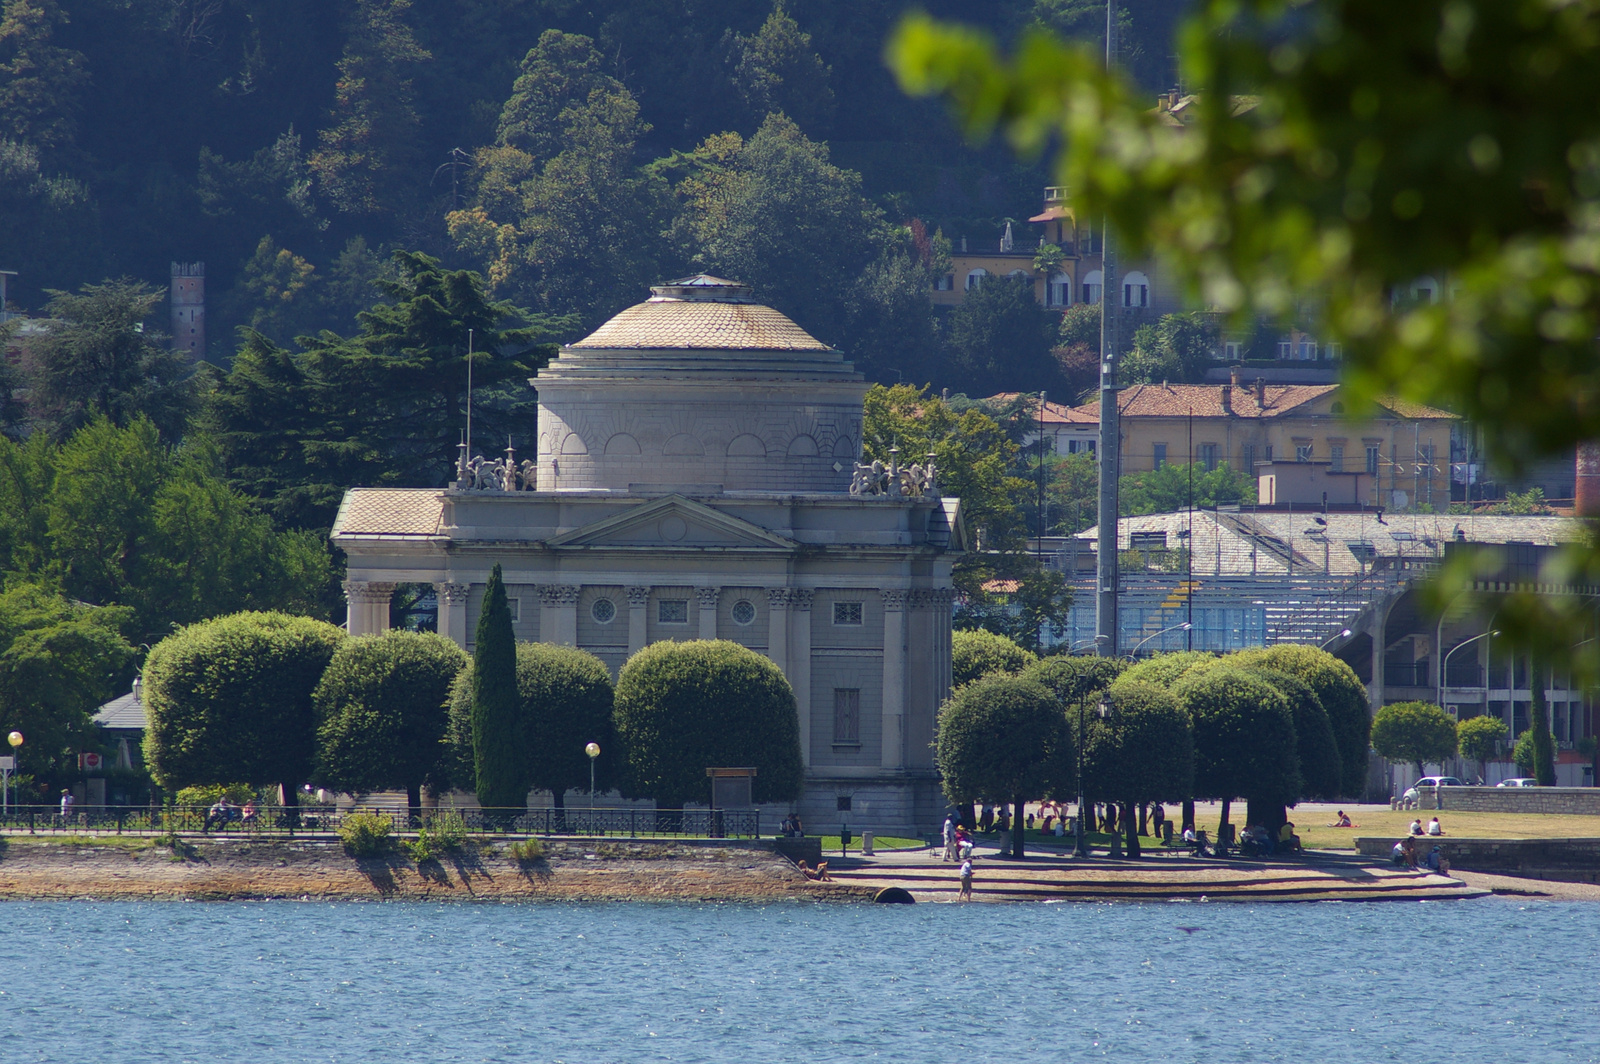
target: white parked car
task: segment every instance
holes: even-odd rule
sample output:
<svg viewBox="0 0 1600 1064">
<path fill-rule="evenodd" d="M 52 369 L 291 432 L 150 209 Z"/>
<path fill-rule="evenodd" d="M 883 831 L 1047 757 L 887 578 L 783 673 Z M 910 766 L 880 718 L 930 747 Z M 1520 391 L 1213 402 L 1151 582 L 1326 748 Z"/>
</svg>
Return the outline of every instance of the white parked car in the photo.
<svg viewBox="0 0 1600 1064">
<path fill-rule="evenodd" d="M 1538 785 L 1536 778 L 1514 778 L 1504 780 L 1497 784 L 1498 787 L 1534 787 Z"/>
</svg>

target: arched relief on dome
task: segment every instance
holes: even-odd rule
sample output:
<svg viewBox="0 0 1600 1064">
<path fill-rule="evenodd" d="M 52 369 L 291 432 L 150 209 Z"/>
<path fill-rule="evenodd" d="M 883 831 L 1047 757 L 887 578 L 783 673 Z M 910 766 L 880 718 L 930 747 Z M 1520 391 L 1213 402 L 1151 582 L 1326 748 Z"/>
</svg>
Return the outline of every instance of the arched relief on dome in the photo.
<svg viewBox="0 0 1600 1064">
<path fill-rule="evenodd" d="M 603 453 L 607 456 L 636 456 L 641 454 L 641 448 L 638 439 L 627 432 L 620 432 L 611 436 L 606 442 Z"/>
<path fill-rule="evenodd" d="M 796 436 L 790 441 L 787 451 L 787 457 L 793 458 L 817 456 L 820 452 L 815 438 L 808 434 L 801 434 Z"/>
<path fill-rule="evenodd" d="M 687 433 L 680 432 L 668 438 L 663 445 L 663 455 L 674 457 L 700 457 L 704 455 L 704 447 L 698 439 Z"/>
<path fill-rule="evenodd" d="M 588 455 L 588 449 L 583 440 L 576 432 L 568 433 L 562 442 L 561 449 L 561 455 Z"/>
<path fill-rule="evenodd" d="M 854 459 L 856 455 L 855 442 L 847 435 L 841 435 L 833 442 L 832 453 L 833 457 L 841 459 Z"/>
<path fill-rule="evenodd" d="M 730 457 L 765 457 L 767 452 L 766 445 L 758 436 L 748 433 L 743 433 L 733 438 L 728 445 L 726 454 Z"/>
</svg>

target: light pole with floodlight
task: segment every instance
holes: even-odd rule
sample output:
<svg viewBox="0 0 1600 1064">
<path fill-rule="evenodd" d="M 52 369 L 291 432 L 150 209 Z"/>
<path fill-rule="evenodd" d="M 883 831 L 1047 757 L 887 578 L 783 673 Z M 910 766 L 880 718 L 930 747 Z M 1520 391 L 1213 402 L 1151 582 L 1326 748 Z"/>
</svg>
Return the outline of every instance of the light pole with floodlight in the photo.
<svg viewBox="0 0 1600 1064">
<path fill-rule="evenodd" d="M 1135 645 L 1129 656 L 1131 658 L 1136 658 L 1139 650 L 1149 641 L 1174 631 L 1188 631 L 1193 627 L 1190 622 L 1186 621 L 1159 631 L 1143 639 Z"/>
<path fill-rule="evenodd" d="M 1459 643 L 1444 655 L 1440 669 L 1436 687 L 1437 693 L 1437 704 L 1442 708 L 1444 704 L 1443 691 L 1446 685 L 1446 675 L 1450 658 L 1455 652 L 1472 643 L 1500 635 L 1499 630 L 1491 630 L 1479 634 Z M 1487 692 L 1488 678 L 1485 673 L 1485 688 Z M 1485 708 L 1487 711 L 1487 693 L 1485 693 Z"/>
<path fill-rule="evenodd" d="M 1352 629 L 1345 628 L 1319 645 L 1319 649 L 1324 649 L 1333 642 L 1339 639 L 1346 638 L 1352 635 Z"/>
</svg>

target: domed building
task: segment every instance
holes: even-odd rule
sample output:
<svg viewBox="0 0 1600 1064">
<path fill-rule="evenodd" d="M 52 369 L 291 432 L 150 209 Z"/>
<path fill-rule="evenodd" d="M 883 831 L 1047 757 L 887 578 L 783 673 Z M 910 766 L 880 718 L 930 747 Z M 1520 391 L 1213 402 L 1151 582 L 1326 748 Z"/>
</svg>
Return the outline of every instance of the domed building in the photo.
<svg viewBox="0 0 1600 1064">
<path fill-rule="evenodd" d="M 351 489 L 346 495 L 331 535 L 348 557 L 349 631 L 364 635 L 388 628 L 391 597 L 399 584 L 432 584 L 438 598 L 438 630 L 469 650 L 488 574 L 501 564 L 519 639 L 572 645 L 596 654 L 615 674 L 631 654 L 659 639 L 721 638 L 739 642 L 767 656 L 785 672 L 796 693 L 807 785 L 797 811 L 818 826 L 837 823 L 843 811 L 853 827 L 895 833 L 931 828 L 945 808 L 931 757 L 935 715 L 950 685 L 951 566 L 963 546 L 959 501 L 941 496 L 931 461 L 859 466 L 866 383 L 848 361 L 737 283 L 701 275 L 654 287 L 650 299 L 624 311 L 560 353 L 531 383 L 539 393 L 536 460 L 463 458 L 444 489 Z"/>
</svg>

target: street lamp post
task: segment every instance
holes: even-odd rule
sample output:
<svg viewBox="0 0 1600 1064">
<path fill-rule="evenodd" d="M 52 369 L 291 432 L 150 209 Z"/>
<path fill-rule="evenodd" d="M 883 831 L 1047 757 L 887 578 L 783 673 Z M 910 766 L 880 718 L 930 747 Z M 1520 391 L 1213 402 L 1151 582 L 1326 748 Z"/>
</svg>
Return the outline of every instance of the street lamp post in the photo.
<svg viewBox="0 0 1600 1064">
<path fill-rule="evenodd" d="M 1319 649 L 1324 649 L 1333 642 L 1339 639 L 1346 638 L 1352 635 L 1352 629 L 1345 628 L 1319 645 Z"/>
<path fill-rule="evenodd" d="M 590 760 L 591 778 L 590 795 L 590 809 L 592 822 L 595 803 L 595 767 L 596 761 L 601 751 L 598 744 L 591 741 L 585 746 L 585 751 Z"/>
<path fill-rule="evenodd" d="M 1149 641 L 1173 631 L 1188 631 L 1193 627 L 1190 622 L 1186 621 L 1159 631 L 1147 637 L 1136 644 L 1130 654 L 1130 658 L 1136 658 L 1139 650 Z"/>
<path fill-rule="evenodd" d="M 11 778 L 15 767 L 17 754 L 24 741 L 24 735 L 19 731 L 14 730 L 9 733 L 7 740 L 13 752 L 9 760 L 11 764 L 7 769 L 4 780 L 0 784 L 0 801 L 4 802 L 5 813 L 9 814 L 9 804 L 16 804 L 11 799 L 11 791 L 15 788 Z"/>
<path fill-rule="evenodd" d="M 1085 733 L 1085 716 L 1086 700 L 1081 698 L 1078 702 L 1078 720 L 1079 726 L 1077 736 L 1077 779 L 1076 783 L 1077 805 L 1077 816 L 1075 820 L 1075 837 L 1074 856 L 1080 858 L 1089 856 L 1085 838 L 1084 818 L 1085 800 L 1083 785 L 1083 749 Z"/>
<path fill-rule="evenodd" d="M 1443 656 L 1436 687 L 1437 695 L 1437 703 L 1440 707 L 1444 706 L 1443 690 L 1446 685 L 1446 674 L 1450 657 L 1457 651 L 1468 645 L 1483 639 L 1495 637 L 1501 633 L 1497 630 L 1491 630 L 1479 634 L 1459 643 Z M 1487 711 L 1487 694 L 1485 700 L 1485 711 Z M 1487 688 L 1488 678 L 1485 674 L 1485 683 Z"/>
</svg>

